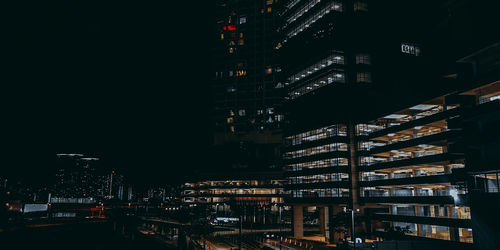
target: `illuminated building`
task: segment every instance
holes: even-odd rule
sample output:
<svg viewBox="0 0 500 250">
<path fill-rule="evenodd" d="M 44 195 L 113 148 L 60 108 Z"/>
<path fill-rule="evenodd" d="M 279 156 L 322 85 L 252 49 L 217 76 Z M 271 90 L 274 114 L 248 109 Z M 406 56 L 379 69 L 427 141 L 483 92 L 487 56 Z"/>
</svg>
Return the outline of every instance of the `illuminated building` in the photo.
<svg viewBox="0 0 500 250">
<path fill-rule="evenodd" d="M 83 198 L 92 197 L 94 198 L 99 196 L 99 189 L 95 165 L 99 159 L 86 157 L 81 154 L 58 154 L 57 163 L 58 167 L 56 175 L 56 192 L 54 196 L 69 198 Z"/>
<path fill-rule="evenodd" d="M 213 69 L 214 73 L 212 83 L 213 109 L 212 116 L 216 132 L 223 134 L 242 134 L 278 128 L 283 116 L 278 113 L 275 106 L 282 100 L 280 90 L 276 85 L 276 75 L 281 70 L 276 63 L 274 45 L 277 37 L 276 28 L 276 14 L 273 7 L 278 0 L 258 0 L 254 1 L 236 0 L 217 0 L 215 14 L 215 41 L 212 53 Z"/>
<path fill-rule="evenodd" d="M 499 215 L 493 215 L 491 222 L 487 218 L 499 205 L 495 200 L 489 209 L 479 197 L 498 197 L 498 158 L 491 153 L 498 149 L 498 132 L 478 124 L 498 124 L 499 69 L 498 35 L 492 39 L 489 34 L 464 39 L 454 15 L 447 15 L 450 11 L 458 16 L 467 13 L 459 10 L 465 7 L 452 1 L 442 2 L 431 12 L 424 4 L 363 1 L 309 1 L 291 0 L 284 2 L 279 10 L 283 19 L 280 28 L 281 40 L 278 44 L 282 66 L 285 95 L 286 125 L 284 138 L 283 162 L 287 182 L 284 190 L 290 192 L 284 203 L 293 207 L 293 228 L 295 237 L 303 237 L 304 211 L 306 207 L 316 207 L 319 214 L 319 230 L 329 241 L 338 242 L 346 236 L 338 228 L 345 227 L 347 236 L 353 234 L 350 223 L 342 225 L 333 223 L 344 211 L 353 210 L 357 216 L 354 232 L 358 237 L 373 238 L 389 238 L 390 229 L 409 227 L 399 239 L 437 239 L 444 244 L 461 244 L 466 247 L 493 239 Z M 494 135 L 489 141 L 474 139 L 472 131 L 479 131 L 485 136 Z M 466 27 L 474 28 L 483 25 L 493 30 L 492 25 L 481 19 Z M 480 235 L 483 230 L 488 230 L 490 239 Z M 429 17 L 422 21 L 421 13 L 427 13 Z M 461 20 L 470 20 L 462 15 Z"/>
<path fill-rule="evenodd" d="M 182 201 L 185 206 L 192 207 L 201 207 L 208 213 L 212 220 L 222 217 L 227 218 L 238 218 L 242 216 L 244 226 L 249 226 L 253 224 L 268 225 L 278 225 L 279 222 L 288 218 L 289 208 L 284 206 L 283 177 L 281 172 L 267 172 L 257 172 L 223 173 L 217 172 L 200 174 L 194 179 L 184 184 L 182 190 Z"/>
<path fill-rule="evenodd" d="M 275 44 L 279 36 L 276 31 L 278 17 L 274 7 L 279 0 L 258 0 L 254 1 L 238 0 L 216 0 L 215 4 L 213 48 L 211 52 L 213 73 L 211 83 L 212 108 L 211 113 L 213 138 L 208 161 L 215 166 L 213 170 L 228 171 L 240 170 L 249 172 L 262 171 L 275 171 L 280 161 L 280 148 L 282 144 L 281 127 L 284 117 L 279 109 L 283 90 L 276 80 L 282 70 L 277 63 Z"/>
</svg>

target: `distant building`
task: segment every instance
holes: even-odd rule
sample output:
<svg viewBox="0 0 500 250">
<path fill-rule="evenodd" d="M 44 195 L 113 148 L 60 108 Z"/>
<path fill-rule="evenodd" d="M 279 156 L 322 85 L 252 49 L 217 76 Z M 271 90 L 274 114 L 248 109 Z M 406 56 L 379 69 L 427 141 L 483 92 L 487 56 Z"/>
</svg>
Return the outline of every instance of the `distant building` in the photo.
<svg viewBox="0 0 500 250">
<path fill-rule="evenodd" d="M 240 169 L 240 171 L 233 171 L 202 173 L 192 177 L 183 185 L 181 197 L 183 206 L 194 210 L 200 209 L 215 222 L 219 219 L 222 224 L 225 221 L 221 218 L 237 218 L 242 217 L 244 225 L 250 227 L 253 225 L 279 225 L 279 223 L 289 219 L 289 209 L 284 203 L 285 193 L 283 189 L 283 176 L 281 171 L 248 172 Z"/>
<path fill-rule="evenodd" d="M 103 185 L 104 183 L 104 188 L 102 189 L 106 192 L 105 193 L 104 197 L 107 199 L 116 199 L 123 200 L 124 196 L 124 188 L 126 185 L 126 181 L 124 175 L 120 174 L 113 170 L 109 173 L 103 176 L 104 180 Z"/>
<path fill-rule="evenodd" d="M 86 157 L 81 154 L 57 154 L 57 166 L 56 179 L 55 192 L 53 196 L 72 198 L 99 197 L 99 193 L 98 180 L 95 165 L 99 159 Z"/>
</svg>

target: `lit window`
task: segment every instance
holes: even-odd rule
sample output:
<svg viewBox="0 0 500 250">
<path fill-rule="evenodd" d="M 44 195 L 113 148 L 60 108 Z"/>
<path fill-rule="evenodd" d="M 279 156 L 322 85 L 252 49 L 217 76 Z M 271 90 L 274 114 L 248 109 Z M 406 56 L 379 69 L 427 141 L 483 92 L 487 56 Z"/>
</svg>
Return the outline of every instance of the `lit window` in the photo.
<svg viewBox="0 0 500 250">
<path fill-rule="evenodd" d="M 222 32 L 220 38 L 222 41 L 224 38 L 224 34 Z"/>
<path fill-rule="evenodd" d="M 239 24 L 243 24 L 246 23 L 247 19 L 246 20 L 246 16 L 241 16 L 239 20 Z"/>
<path fill-rule="evenodd" d="M 230 77 L 233 76 L 233 71 L 229 71 L 229 75 Z"/>
<path fill-rule="evenodd" d="M 269 8 L 268 6 L 267 11 L 269 14 L 272 10 L 272 8 L 270 7 Z"/>
<path fill-rule="evenodd" d="M 238 111 L 239 116 L 245 116 L 246 112 L 244 109 L 242 109 Z"/>
<path fill-rule="evenodd" d="M 236 92 L 236 88 L 232 86 L 227 88 L 227 92 L 232 93 L 232 92 Z"/>
<path fill-rule="evenodd" d="M 230 116 L 234 116 L 234 112 L 231 110 L 229 110 L 229 114 Z"/>
<path fill-rule="evenodd" d="M 359 54 L 357 55 L 356 56 L 356 64 L 371 64 L 370 57 L 370 55 L 366 54 Z"/>
<path fill-rule="evenodd" d="M 257 110 L 257 115 L 261 115 L 265 112 L 261 109 Z"/>
<path fill-rule="evenodd" d="M 266 3 L 266 5 L 272 5 L 273 4 L 273 0 L 267 0 Z"/>
<path fill-rule="evenodd" d="M 358 1 L 354 3 L 354 11 L 368 11 L 368 4 L 365 2 Z"/>
<path fill-rule="evenodd" d="M 243 36 L 243 33 L 240 33 L 239 36 L 241 38 L 243 38 L 244 34 Z"/>
<path fill-rule="evenodd" d="M 244 45 L 244 39 L 239 39 L 238 44 L 239 45 L 241 46 Z"/>
<path fill-rule="evenodd" d="M 234 53 L 235 49 L 232 47 L 229 48 L 229 53 Z"/>
<path fill-rule="evenodd" d="M 274 108 L 267 108 L 267 114 L 273 114 L 274 112 Z"/>
<path fill-rule="evenodd" d="M 268 67 L 266 70 L 266 74 L 272 74 L 273 72 L 273 68 L 272 67 Z"/>
<path fill-rule="evenodd" d="M 244 70 L 238 70 L 237 72 L 236 70 L 236 75 L 237 77 L 244 76 L 248 73 Z"/>
<path fill-rule="evenodd" d="M 234 121 L 233 117 L 228 117 L 227 119 L 227 123 L 230 124 L 234 122 Z"/>
<path fill-rule="evenodd" d="M 358 72 L 357 75 L 357 83 L 371 83 L 371 72 Z"/>
</svg>

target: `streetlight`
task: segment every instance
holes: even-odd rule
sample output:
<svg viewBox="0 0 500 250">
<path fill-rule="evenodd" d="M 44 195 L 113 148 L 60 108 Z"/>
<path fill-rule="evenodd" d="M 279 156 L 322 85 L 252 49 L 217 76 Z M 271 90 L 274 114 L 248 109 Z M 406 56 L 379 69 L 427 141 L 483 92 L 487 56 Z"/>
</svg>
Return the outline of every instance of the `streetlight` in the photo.
<svg viewBox="0 0 500 250">
<path fill-rule="evenodd" d="M 359 208 L 357 209 L 346 209 L 343 211 L 350 212 L 351 214 L 351 239 L 353 243 L 353 249 L 356 249 L 355 231 L 355 224 L 354 215 L 355 211 L 358 212 L 360 211 Z"/>
</svg>

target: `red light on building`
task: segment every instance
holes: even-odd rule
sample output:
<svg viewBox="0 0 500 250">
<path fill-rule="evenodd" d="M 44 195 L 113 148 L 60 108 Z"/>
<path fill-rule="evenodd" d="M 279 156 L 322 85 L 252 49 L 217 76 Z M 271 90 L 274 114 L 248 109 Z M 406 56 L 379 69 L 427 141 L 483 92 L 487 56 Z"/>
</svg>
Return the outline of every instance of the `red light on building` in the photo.
<svg viewBox="0 0 500 250">
<path fill-rule="evenodd" d="M 232 31 L 236 30 L 236 27 L 231 25 L 227 26 L 225 26 L 224 25 L 223 30 L 227 30 Z"/>
</svg>

